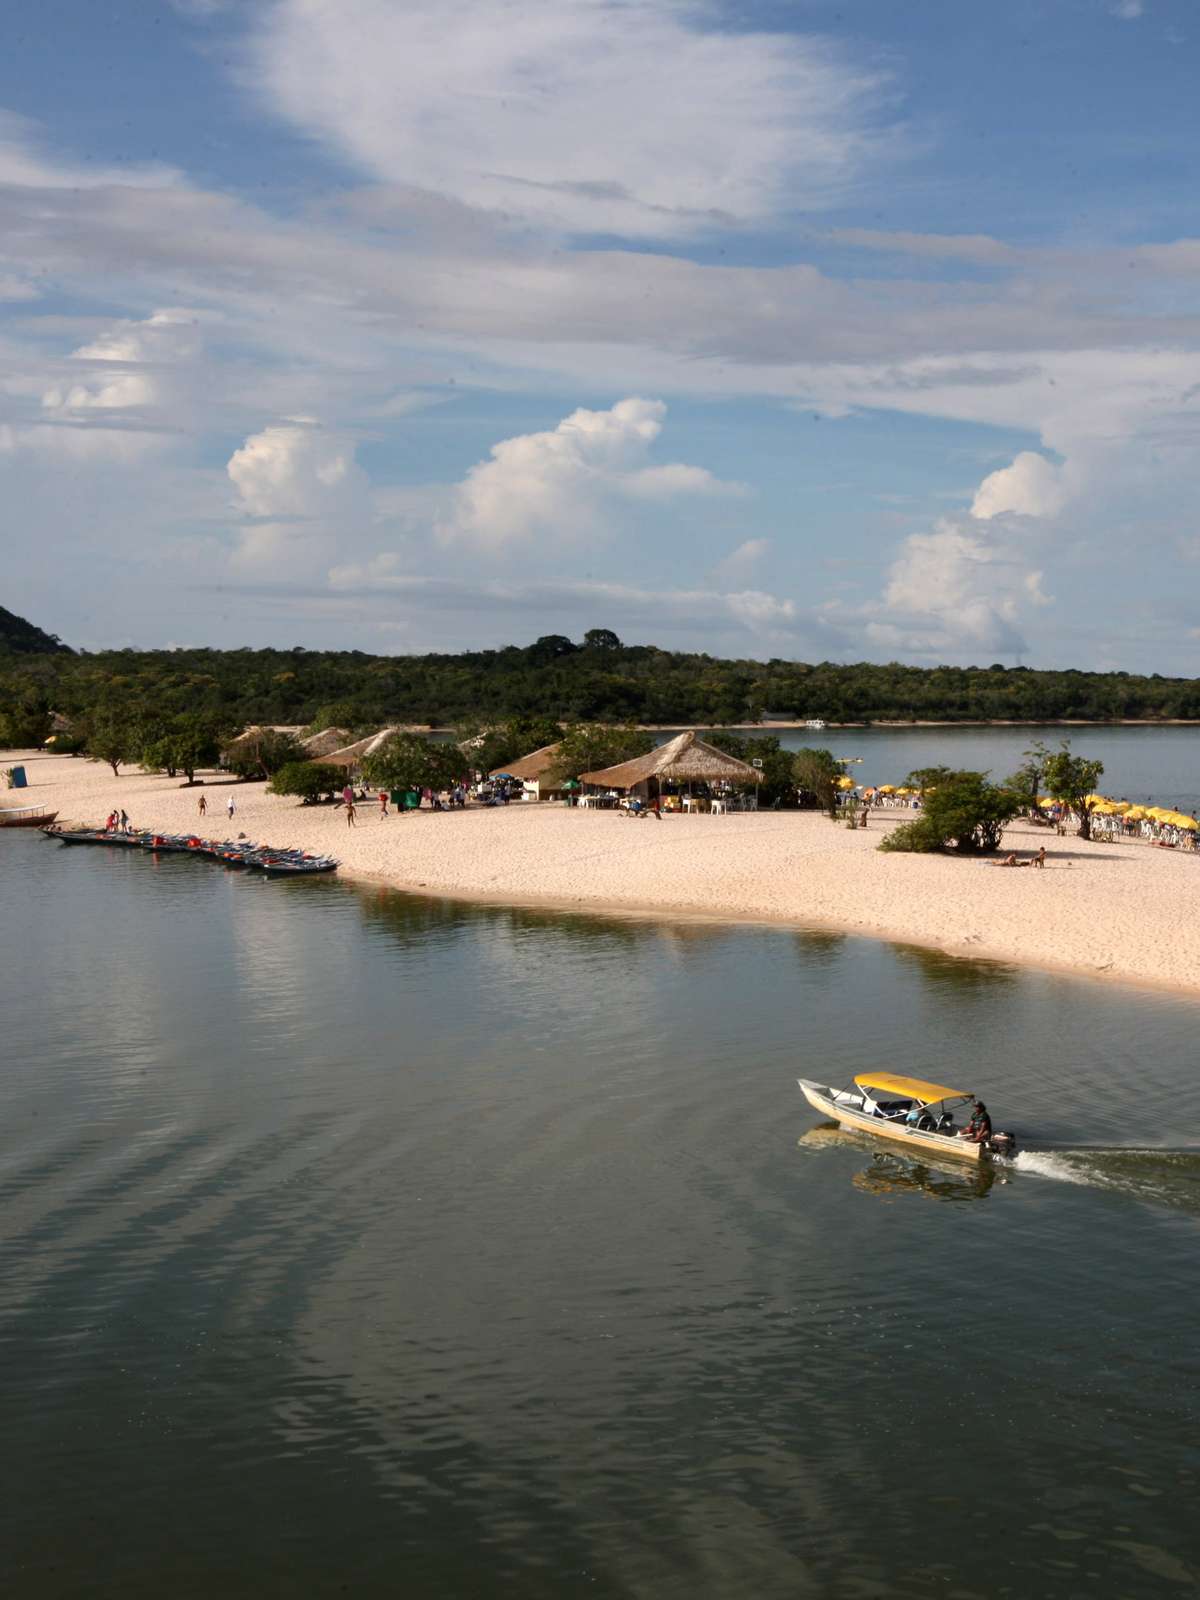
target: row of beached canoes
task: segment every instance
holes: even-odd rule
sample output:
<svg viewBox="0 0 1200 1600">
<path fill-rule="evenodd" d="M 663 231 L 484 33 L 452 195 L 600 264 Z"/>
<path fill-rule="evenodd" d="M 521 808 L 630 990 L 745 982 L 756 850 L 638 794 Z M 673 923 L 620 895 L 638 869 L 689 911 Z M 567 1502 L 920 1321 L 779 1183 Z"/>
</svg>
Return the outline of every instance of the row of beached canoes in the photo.
<svg viewBox="0 0 1200 1600">
<path fill-rule="evenodd" d="M 176 853 L 204 857 L 231 866 L 253 869 L 271 876 L 298 876 L 333 872 L 338 864 L 334 858 L 314 855 L 295 849 L 279 849 L 246 841 L 215 841 L 192 835 L 161 835 L 146 830 L 126 831 L 91 828 L 65 828 L 54 825 L 42 829 L 45 836 L 65 844 L 93 844 L 142 849 L 158 854 Z"/>
</svg>

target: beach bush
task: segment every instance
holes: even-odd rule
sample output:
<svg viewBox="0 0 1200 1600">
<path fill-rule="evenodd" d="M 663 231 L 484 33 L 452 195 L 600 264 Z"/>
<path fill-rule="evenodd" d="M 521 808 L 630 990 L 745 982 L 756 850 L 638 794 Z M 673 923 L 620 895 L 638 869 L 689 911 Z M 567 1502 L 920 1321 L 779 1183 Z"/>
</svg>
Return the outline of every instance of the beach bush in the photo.
<svg viewBox="0 0 1200 1600">
<path fill-rule="evenodd" d="M 336 766 L 308 761 L 297 761 L 286 764 L 273 775 L 268 785 L 268 793 L 286 796 L 297 796 L 306 804 L 315 803 L 324 796 L 336 794 L 344 785 L 346 778 L 344 770 Z"/>
<path fill-rule="evenodd" d="M 925 853 L 949 849 L 968 854 L 992 854 L 999 848 L 1005 826 L 1022 809 L 1022 798 L 1011 789 L 990 783 L 984 773 L 939 769 L 937 785 L 925 788 L 922 815 L 890 832 L 878 845 L 880 850 Z M 910 784 L 921 774 L 910 774 Z"/>
</svg>

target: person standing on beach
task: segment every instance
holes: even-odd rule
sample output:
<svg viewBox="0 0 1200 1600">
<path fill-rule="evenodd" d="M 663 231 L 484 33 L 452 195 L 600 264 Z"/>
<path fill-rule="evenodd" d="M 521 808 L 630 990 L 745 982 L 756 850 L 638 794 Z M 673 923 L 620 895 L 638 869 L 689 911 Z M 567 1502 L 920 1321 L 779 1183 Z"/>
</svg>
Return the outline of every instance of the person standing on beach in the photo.
<svg viewBox="0 0 1200 1600">
<path fill-rule="evenodd" d="M 346 817 L 348 827 L 356 826 L 356 809 L 352 798 L 346 804 Z"/>
<path fill-rule="evenodd" d="M 200 817 L 205 817 L 207 810 L 207 805 L 206 796 L 202 794 L 199 798 L 198 805 L 198 813 Z"/>
<path fill-rule="evenodd" d="M 379 790 L 380 812 L 380 821 L 388 816 L 388 793 L 386 789 Z"/>
<path fill-rule="evenodd" d="M 227 804 L 227 812 L 230 822 L 232 822 L 236 809 L 235 798 L 231 795 L 228 799 Z"/>
<path fill-rule="evenodd" d="M 348 782 L 344 787 L 342 793 L 342 799 L 345 806 L 350 807 L 353 803 L 354 797 L 354 793 L 351 786 Z"/>
<path fill-rule="evenodd" d="M 126 833 L 130 832 L 130 820 L 123 807 L 120 812 L 119 821 L 119 827 L 121 832 Z"/>
</svg>

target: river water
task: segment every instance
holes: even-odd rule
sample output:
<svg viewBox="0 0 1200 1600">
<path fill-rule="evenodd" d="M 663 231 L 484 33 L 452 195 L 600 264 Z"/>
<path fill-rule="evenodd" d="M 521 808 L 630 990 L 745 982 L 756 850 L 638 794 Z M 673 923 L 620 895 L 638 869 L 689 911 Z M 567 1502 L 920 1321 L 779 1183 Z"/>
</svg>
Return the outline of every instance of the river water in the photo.
<svg viewBox="0 0 1200 1600">
<path fill-rule="evenodd" d="M 936 765 L 988 772 L 999 782 L 1021 767 L 1025 752 L 1037 741 L 1056 751 L 1065 739 L 1075 754 L 1103 763 L 1100 790 L 1110 796 L 1195 811 L 1200 805 L 1200 726 L 1068 726 L 971 727 L 945 725 L 934 727 L 793 729 L 739 728 L 741 735 L 777 734 L 785 750 L 813 746 L 830 749 L 836 756 L 857 759 L 849 771 L 863 784 L 902 783 L 910 771 Z M 676 729 L 656 734 L 661 741 L 671 737 Z"/>
<path fill-rule="evenodd" d="M 273 883 L 197 861 L 61 847 L 34 835 L 0 840 L 4 1106 L 0 1137 L 4 1413 L 2 1566 L 6 1593 L 23 1596 L 540 1596 L 1123 1597 L 1193 1593 L 1200 1571 L 1196 1405 L 1200 1156 L 1178 1150 L 1200 1126 L 1195 1003 L 823 933 L 605 920 L 456 905 L 325 882 Z M 1004 1176 L 916 1164 L 820 1126 L 794 1087 L 797 1074 L 838 1081 L 881 1061 L 984 1092 L 998 1122 L 1074 1148 L 1022 1159 Z M 1138 1143 L 1141 1154 L 1081 1147 Z"/>
</svg>

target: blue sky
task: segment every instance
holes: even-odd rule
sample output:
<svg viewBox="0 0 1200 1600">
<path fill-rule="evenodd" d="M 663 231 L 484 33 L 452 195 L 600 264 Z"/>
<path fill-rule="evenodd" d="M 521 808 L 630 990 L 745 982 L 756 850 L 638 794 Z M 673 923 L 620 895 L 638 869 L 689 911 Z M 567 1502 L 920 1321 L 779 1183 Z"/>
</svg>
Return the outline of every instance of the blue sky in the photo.
<svg viewBox="0 0 1200 1600">
<path fill-rule="evenodd" d="M 1090 667 L 1200 674 L 1200 420 L 1197 24 L 1183 0 L 738 4 L 665 0 L 180 0 L 98 7 L 84 0 L 22 8 L 0 64 L 0 471 L 6 511 L 3 603 L 80 645 L 298 644 L 400 652 L 497 644 L 608 625 L 626 638 L 739 655 Z"/>
</svg>

